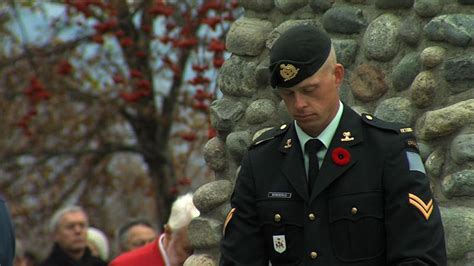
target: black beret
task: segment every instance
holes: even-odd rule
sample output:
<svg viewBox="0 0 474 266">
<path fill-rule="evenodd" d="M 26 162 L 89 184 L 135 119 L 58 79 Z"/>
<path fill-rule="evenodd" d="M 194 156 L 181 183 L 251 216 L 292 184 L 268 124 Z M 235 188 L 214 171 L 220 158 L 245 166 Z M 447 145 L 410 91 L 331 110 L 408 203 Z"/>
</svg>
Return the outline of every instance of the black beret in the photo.
<svg viewBox="0 0 474 266">
<path fill-rule="evenodd" d="M 275 42 L 270 52 L 270 64 L 269 68 L 271 73 L 271 85 L 273 88 L 280 87 L 292 87 L 314 74 L 326 62 L 331 50 L 331 40 L 327 33 L 317 27 L 309 25 L 298 25 L 289 29 L 280 36 Z"/>
</svg>

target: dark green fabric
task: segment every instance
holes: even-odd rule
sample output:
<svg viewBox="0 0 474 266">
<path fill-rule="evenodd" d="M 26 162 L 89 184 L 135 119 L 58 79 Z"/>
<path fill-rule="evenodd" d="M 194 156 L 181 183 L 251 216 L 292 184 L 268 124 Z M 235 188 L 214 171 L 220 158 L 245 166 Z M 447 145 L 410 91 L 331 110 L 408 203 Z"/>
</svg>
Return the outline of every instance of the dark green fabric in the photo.
<svg viewBox="0 0 474 266">
<path fill-rule="evenodd" d="M 10 216 L 5 202 L 0 196 L 0 266 L 11 266 L 13 262 L 15 251 L 15 240 L 14 231 Z"/>
</svg>

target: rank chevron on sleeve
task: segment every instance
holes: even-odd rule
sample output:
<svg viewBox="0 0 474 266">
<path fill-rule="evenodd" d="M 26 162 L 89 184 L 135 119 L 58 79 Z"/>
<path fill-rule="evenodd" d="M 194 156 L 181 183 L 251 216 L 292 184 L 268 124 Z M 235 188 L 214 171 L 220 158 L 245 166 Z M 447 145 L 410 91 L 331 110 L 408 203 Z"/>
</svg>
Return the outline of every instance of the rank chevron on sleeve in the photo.
<svg viewBox="0 0 474 266">
<path fill-rule="evenodd" d="M 416 207 L 419 210 L 427 221 L 432 213 L 434 207 L 433 206 L 433 202 L 432 198 L 426 205 L 424 201 L 417 196 L 413 194 L 409 193 L 408 195 L 409 199 L 409 203 Z"/>
</svg>

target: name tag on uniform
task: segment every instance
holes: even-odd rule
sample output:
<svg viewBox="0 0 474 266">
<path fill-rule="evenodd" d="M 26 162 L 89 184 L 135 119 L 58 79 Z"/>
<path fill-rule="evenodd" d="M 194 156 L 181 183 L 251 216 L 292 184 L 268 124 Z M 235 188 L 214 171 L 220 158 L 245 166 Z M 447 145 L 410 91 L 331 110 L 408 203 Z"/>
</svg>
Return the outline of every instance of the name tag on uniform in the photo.
<svg viewBox="0 0 474 266">
<path fill-rule="evenodd" d="M 286 199 L 290 199 L 292 197 L 292 193 L 286 192 L 268 192 L 268 198 L 275 198 Z"/>
<path fill-rule="evenodd" d="M 286 251 L 286 242 L 285 235 L 273 235 L 273 238 L 274 250 L 279 253 L 284 253 L 282 252 Z"/>
</svg>

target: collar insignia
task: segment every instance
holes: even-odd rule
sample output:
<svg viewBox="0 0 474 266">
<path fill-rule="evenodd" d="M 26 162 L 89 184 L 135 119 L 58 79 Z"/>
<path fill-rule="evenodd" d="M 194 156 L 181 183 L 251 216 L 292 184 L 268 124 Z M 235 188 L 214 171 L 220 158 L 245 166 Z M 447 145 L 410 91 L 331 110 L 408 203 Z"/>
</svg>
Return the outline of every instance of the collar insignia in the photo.
<svg viewBox="0 0 474 266">
<path fill-rule="evenodd" d="M 341 138 L 341 141 L 344 142 L 352 141 L 355 139 L 351 136 L 351 132 L 349 131 L 347 132 L 343 132 L 343 134 L 344 138 Z"/>
<path fill-rule="evenodd" d="M 284 65 L 286 64 L 280 64 L 280 74 L 282 78 L 283 78 L 285 82 L 294 78 L 298 74 L 299 68 L 296 68 L 294 65 L 290 64 Z"/>
<path fill-rule="evenodd" d="M 286 143 L 287 144 L 283 147 L 287 149 L 292 147 L 292 139 L 287 139 Z"/>
<path fill-rule="evenodd" d="M 409 201 L 409 203 L 418 209 L 427 221 L 428 221 L 433 211 L 433 200 L 431 199 L 427 204 L 421 199 L 417 196 L 413 194 L 409 193 L 408 195 Z"/>
</svg>

